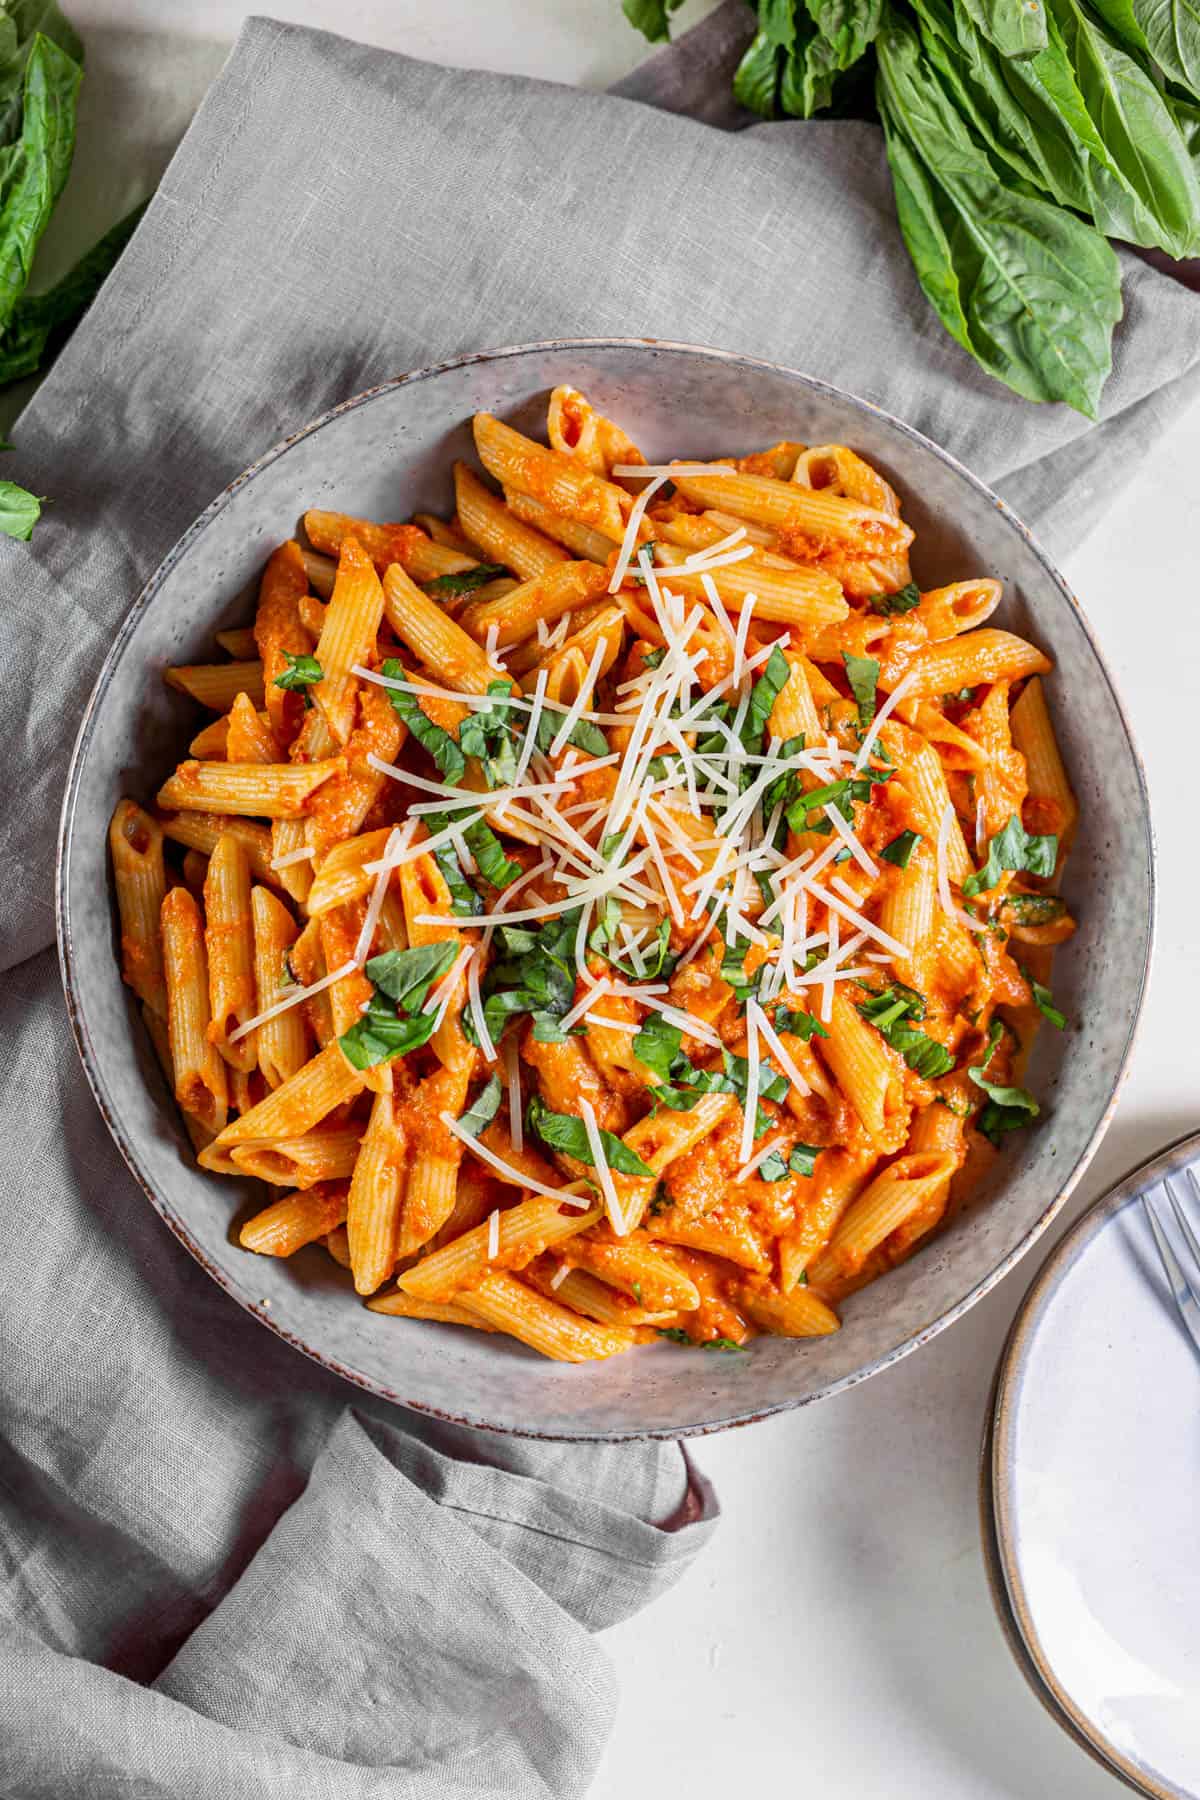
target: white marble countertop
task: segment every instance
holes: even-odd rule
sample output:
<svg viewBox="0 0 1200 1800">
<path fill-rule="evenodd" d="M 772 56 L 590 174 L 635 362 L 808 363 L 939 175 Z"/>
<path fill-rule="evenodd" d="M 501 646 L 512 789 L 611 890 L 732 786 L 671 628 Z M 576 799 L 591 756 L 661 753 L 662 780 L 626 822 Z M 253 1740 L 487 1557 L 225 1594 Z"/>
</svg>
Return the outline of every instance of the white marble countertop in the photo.
<svg viewBox="0 0 1200 1800">
<path fill-rule="evenodd" d="M 994 1622 L 979 1551 L 975 1484 L 986 1394 L 1007 1325 L 1047 1245 L 958 1324 L 897 1367 L 827 1404 L 701 1443 L 697 1458 L 719 1486 L 726 1517 L 711 1550 L 663 1602 L 607 1636 L 623 1690 L 618 1723 L 594 1791 L 598 1800 L 638 1800 L 653 1788 L 704 1800 L 758 1790 L 802 1795 L 831 1792 L 872 1800 L 1113 1800 L 1126 1790 L 1076 1750 L 1030 1697 Z M 1071 1218 L 1130 1166 L 1198 1123 L 1192 1003 L 1200 993 L 1200 942 L 1189 920 L 1200 877 L 1200 835 L 1188 802 L 1200 684 L 1200 611 L 1186 523 L 1194 514 L 1200 439 L 1200 406 L 1130 476 L 1103 525 L 1065 568 L 1099 634 L 1145 756 L 1158 828 L 1161 899 L 1155 973 L 1131 1073 L 1114 1122 L 1070 1212 Z M 81 154 L 53 233 L 62 258 L 143 193 L 160 170 L 249 8 L 239 0 L 69 0 L 68 12 L 87 40 L 88 66 L 81 107 Z M 645 51 L 610 0 L 273 0 L 263 10 L 434 60 L 518 72 L 597 87 L 619 78 Z M 702 18 L 712 0 L 686 0 L 680 23 Z"/>
</svg>

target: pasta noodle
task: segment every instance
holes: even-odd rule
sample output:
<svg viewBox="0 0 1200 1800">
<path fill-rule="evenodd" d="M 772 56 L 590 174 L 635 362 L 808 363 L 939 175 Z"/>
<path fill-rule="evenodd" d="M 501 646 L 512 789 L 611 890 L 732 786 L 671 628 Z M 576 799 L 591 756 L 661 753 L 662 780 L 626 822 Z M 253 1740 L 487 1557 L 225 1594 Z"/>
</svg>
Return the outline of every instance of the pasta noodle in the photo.
<svg viewBox="0 0 1200 1800">
<path fill-rule="evenodd" d="M 1061 1024 L 1046 987 L 1050 948 L 1074 929 L 1059 887 L 1079 808 L 1050 723 L 1051 663 L 1038 648 L 992 622 L 1003 588 L 990 574 L 918 589 L 900 494 L 849 446 L 780 442 L 731 461 L 650 465 L 620 426 L 566 386 L 550 396 L 544 444 L 485 413 L 472 421 L 481 468 L 453 468 L 453 517 L 384 522 L 314 509 L 266 562 L 252 621 L 219 632 L 213 660 L 167 670 L 170 685 L 215 712 L 148 808 L 122 799 L 109 826 L 123 970 L 175 1093 L 201 1168 L 285 1190 L 239 1228 L 246 1250 L 281 1257 L 319 1242 L 377 1316 L 503 1334 L 561 1362 L 587 1361 L 660 1340 L 735 1349 L 761 1332 L 800 1340 L 837 1331 L 843 1298 L 918 1249 L 973 1173 L 1039 1110 L 1019 1081 L 1037 1011 Z"/>
</svg>

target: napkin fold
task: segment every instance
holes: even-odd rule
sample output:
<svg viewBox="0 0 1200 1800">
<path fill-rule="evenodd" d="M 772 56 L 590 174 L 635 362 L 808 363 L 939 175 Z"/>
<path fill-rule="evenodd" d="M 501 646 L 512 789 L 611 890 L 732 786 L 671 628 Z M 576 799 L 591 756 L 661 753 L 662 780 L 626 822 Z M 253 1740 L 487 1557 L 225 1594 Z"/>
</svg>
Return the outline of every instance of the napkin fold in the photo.
<svg viewBox="0 0 1200 1800">
<path fill-rule="evenodd" d="M 1200 320 L 1191 297 L 1133 258 L 1102 426 L 1018 400 L 980 373 L 932 319 L 900 245 L 878 130 L 837 120 L 739 130 L 713 74 L 735 54 L 745 17 L 730 5 L 611 97 L 441 68 L 267 20 L 249 20 L 125 256 L 19 424 L 23 478 L 51 499 L 31 545 L 0 544 L 0 640 L 8 721 L 0 899 L 0 1355 L 5 1559 L 0 1584 L 0 1790 L 8 1800 L 174 1800 L 573 1795 L 585 1790 L 613 1715 L 612 1673 L 591 1632 L 633 1612 L 679 1575 L 712 1529 L 716 1503 L 675 1446 L 554 1446 L 445 1428 L 363 1397 L 244 1317 L 151 1215 L 95 1113 L 67 1032 L 51 945 L 53 844 L 67 756 L 98 665 L 138 590 L 191 518 L 255 455 L 318 412 L 387 376 L 461 352 L 544 336 L 645 334 L 738 349 L 811 369 L 906 416 L 995 482 L 1060 546 L 1076 540 L 1126 469 L 1197 384 Z"/>
</svg>

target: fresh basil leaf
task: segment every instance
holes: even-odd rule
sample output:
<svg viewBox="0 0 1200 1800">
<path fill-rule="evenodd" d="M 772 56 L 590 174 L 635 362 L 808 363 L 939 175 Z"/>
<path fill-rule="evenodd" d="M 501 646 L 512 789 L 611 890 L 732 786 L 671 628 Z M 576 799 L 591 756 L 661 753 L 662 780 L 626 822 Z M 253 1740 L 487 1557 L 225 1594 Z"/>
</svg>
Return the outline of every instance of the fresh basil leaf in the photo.
<svg viewBox="0 0 1200 1800">
<path fill-rule="evenodd" d="M 1169 81 L 1174 81 L 1196 96 L 1200 96 L 1200 15 L 1190 0 L 1093 0 L 1094 9 L 1119 38 L 1136 50 L 1149 55 Z"/>
<path fill-rule="evenodd" d="M 720 968 L 720 976 L 732 989 L 736 1003 L 743 1008 L 750 997 L 757 995 L 764 968 L 760 968 L 748 976 L 745 969 L 746 947 L 739 948 L 735 945 L 726 949 Z"/>
<path fill-rule="evenodd" d="M 602 730 L 591 721 L 580 719 L 572 727 L 562 747 L 573 746 L 581 749 L 591 756 L 603 756 L 608 754 L 609 745 Z M 564 715 L 543 711 L 539 717 L 535 740 L 537 748 L 546 755 L 561 730 Z"/>
<path fill-rule="evenodd" d="M 1014 812 L 1000 832 L 990 839 L 985 867 L 962 882 L 963 897 L 972 898 L 981 892 L 994 888 L 1004 871 L 1021 871 L 1042 877 L 1052 877 L 1057 863 L 1058 839 L 1056 835 L 1035 835 L 1027 833 L 1018 815 Z"/>
<path fill-rule="evenodd" d="M 521 925 L 498 925 L 496 932 L 496 936 L 506 957 L 517 957 L 526 955 L 535 949 L 538 941 L 538 933 L 536 929 Z"/>
<path fill-rule="evenodd" d="M 0 481 L 0 533 L 20 541 L 28 541 L 41 512 L 41 499 L 11 481 Z"/>
<path fill-rule="evenodd" d="M 945 1047 L 926 1033 L 914 1029 L 911 1021 L 925 1018 L 926 1004 L 922 995 L 902 984 L 895 984 L 857 1007 L 859 1014 L 876 1027 L 889 1045 L 901 1055 L 907 1066 L 922 1079 L 931 1080 L 954 1068 L 954 1057 Z"/>
<path fill-rule="evenodd" d="M 652 1013 L 632 1040 L 633 1054 L 644 1066 L 661 1077 L 664 1082 L 670 1080 L 673 1067 L 680 1056 L 680 1045 L 683 1033 L 681 1028 L 670 1023 L 660 1014 Z"/>
<path fill-rule="evenodd" d="M 592 1150 L 583 1120 L 573 1115 L 552 1112 L 536 1094 L 531 1098 L 527 1111 L 527 1126 L 549 1146 L 570 1155 L 588 1166 L 595 1166 Z M 654 1173 L 642 1159 L 619 1138 L 603 1129 L 598 1129 L 599 1139 L 608 1168 L 627 1175 L 652 1177 Z"/>
<path fill-rule="evenodd" d="M 395 713 L 430 756 L 448 784 L 459 786 L 466 771 L 466 760 L 456 740 L 446 731 L 431 720 L 422 710 L 415 694 L 389 687 L 385 690 Z M 398 659 L 390 658 L 382 662 L 381 673 L 389 679 L 409 681 L 410 677 Z"/>
<path fill-rule="evenodd" d="M 1043 1016 L 1059 1031 L 1065 1029 L 1067 1021 L 1063 1012 L 1054 1005 L 1051 989 L 1035 980 L 1031 980 L 1030 987 L 1035 1004 Z"/>
<path fill-rule="evenodd" d="M 1040 1114 L 1040 1106 L 1025 1088 L 1002 1085 L 992 1082 L 975 1066 L 967 1070 L 970 1077 L 988 1096 L 988 1102 L 976 1119 L 976 1127 L 996 1145 L 1004 1134 L 1024 1127 Z"/>
<path fill-rule="evenodd" d="M 463 754 L 479 759 L 489 789 L 511 785 L 515 778 L 517 766 L 517 734 L 512 722 L 510 700 L 514 685 L 511 680 L 499 680 L 488 683 L 487 693 L 492 702 L 489 708 L 472 711 L 459 727 L 458 744 Z"/>
<path fill-rule="evenodd" d="M 6 327 L 29 280 L 36 248 L 67 179 L 74 150 L 77 90 L 83 73 L 80 64 L 48 36 L 35 35 L 25 60 L 21 96 L 20 135 L 7 157 L 0 209 L 0 329 Z"/>
<path fill-rule="evenodd" d="M 826 1038 L 830 1035 L 813 1014 L 803 1010 L 793 1010 L 779 1005 L 774 1016 L 774 1027 L 777 1033 L 785 1033 L 796 1036 L 807 1042 L 814 1036 Z"/>
<path fill-rule="evenodd" d="M 365 1013 L 338 1041 L 344 1055 L 355 1069 L 363 1070 L 391 1061 L 427 1043 L 433 1034 L 436 1022 L 436 1013 L 419 1013 L 414 1017 L 401 1018 L 380 991 L 376 989 Z"/>
<path fill-rule="evenodd" d="M 493 1075 L 477 1096 L 474 1102 L 458 1119 L 459 1129 L 477 1138 L 495 1118 L 500 1107 L 503 1093 L 502 1084 L 498 1076 Z"/>
<path fill-rule="evenodd" d="M 1032 56 L 1046 47 L 1047 33 L 1044 10 L 1039 0 L 961 0 L 968 14 L 1001 55 L 1008 58 L 1023 58 Z"/>
<path fill-rule="evenodd" d="M 669 18 L 682 4 L 684 0 L 622 0 L 622 9 L 626 17 L 633 26 L 642 32 L 650 43 L 667 42 L 670 35 Z"/>
<path fill-rule="evenodd" d="M 759 1164 L 755 1172 L 757 1178 L 769 1183 L 777 1183 L 787 1179 L 789 1172 L 788 1165 L 783 1156 L 778 1150 L 772 1150 Z"/>
<path fill-rule="evenodd" d="M 1066 914 L 1065 902 L 1058 896 L 1036 894 L 1016 893 L 1009 891 L 1000 904 L 999 913 L 1001 920 L 1006 922 L 1011 918 L 1012 923 L 1019 926 L 1037 926 L 1058 921 Z"/>
<path fill-rule="evenodd" d="M 799 1143 L 793 1146 L 789 1154 L 788 1164 L 790 1172 L 809 1179 L 814 1176 L 816 1159 L 820 1152 L 820 1147 Z"/>
<path fill-rule="evenodd" d="M 921 597 L 920 591 L 915 582 L 911 581 L 892 593 L 879 593 L 870 597 L 866 604 L 876 613 L 883 616 L 899 616 L 907 613 L 919 605 Z"/>
<path fill-rule="evenodd" d="M 907 869 L 916 845 L 920 842 L 920 834 L 907 828 L 878 852 L 879 858 L 901 869 Z"/>
<path fill-rule="evenodd" d="M 519 878 L 524 871 L 521 864 L 508 857 L 495 833 L 482 819 L 474 818 L 464 826 L 463 838 L 484 880 L 497 889 L 503 889 Z"/>
<path fill-rule="evenodd" d="M 737 1343 L 731 1339 L 720 1337 L 707 1340 L 698 1340 L 691 1338 L 687 1331 L 680 1328 L 658 1328 L 658 1336 L 687 1347 L 710 1351 L 745 1353 L 746 1347 Z"/>
<path fill-rule="evenodd" d="M 661 647 L 655 647 L 643 654 L 643 664 L 645 668 L 653 670 L 659 667 L 665 655 L 665 649 Z"/>
<path fill-rule="evenodd" d="M 1170 255 L 1183 258 L 1195 252 L 1200 231 L 1200 188 L 1188 152 L 1160 89 L 1138 62 L 1115 44 L 1077 0 L 1051 0 L 1050 15 L 1074 74 L 1077 87 L 1101 144 L 1092 169 L 1096 222 L 1103 230 L 1163 248 Z"/>
<path fill-rule="evenodd" d="M 877 36 L 883 17 L 882 0 L 807 0 L 807 10 L 822 37 L 835 53 L 837 67 L 844 70 L 856 63 Z"/>
<path fill-rule="evenodd" d="M 790 668 L 780 648 L 775 646 L 760 676 L 753 685 L 741 735 L 754 754 L 764 747 L 770 714 L 780 693 L 790 677 Z"/>
<path fill-rule="evenodd" d="M 275 677 L 273 685 L 284 690 L 301 690 L 324 680 L 324 672 L 319 661 L 312 654 L 294 653 L 284 650 L 283 654 L 288 666 Z"/>
<path fill-rule="evenodd" d="M 72 327 L 90 304 L 142 218 L 147 203 L 142 203 L 114 226 L 49 291 L 33 296 L 24 294 L 17 303 L 0 338 L 0 386 L 34 373 L 41 365 L 51 336 Z"/>
<path fill-rule="evenodd" d="M 767 119 L 774 118 L 781 74 L 786 53 L 761 29 L 750 43 L 735 72 L 733 80 L 733 95 L 739 104 Z"/>
<path fill-rule="evenodd" d="M 877 96 L 896 187 L 899 218 L 918 275 L 945 325 L 988 371 L 1031 400 L 1063 400 L 1094 418 L 1100 389 L 1111 365 L 1111 332 L 1121 308 L 1119 270 L 1112 248 L 1080 219 L 1035 195 L 1005 184 L 939 82 L 910 28 L 892 10 L 877 41 L 878 75 Z"/>
<path fill-rule="evenodd" d="M 426 584 L 425 591 L 434 597 L 447 597 L 467 595 L 497 578 L 508 574 L 507 567 L 498 564 L 480 563 L 469 569 L 440 576 Z"/>
<path fill-rule="evenodd" d="M 364 968 L 367 977 L 379 991 L 411 1015 L 421 1010 L 432 986 L 451 968 L 459 949 L 453 939 L 401 951 L 389 950 L 368 960 Z"/>
</svg>

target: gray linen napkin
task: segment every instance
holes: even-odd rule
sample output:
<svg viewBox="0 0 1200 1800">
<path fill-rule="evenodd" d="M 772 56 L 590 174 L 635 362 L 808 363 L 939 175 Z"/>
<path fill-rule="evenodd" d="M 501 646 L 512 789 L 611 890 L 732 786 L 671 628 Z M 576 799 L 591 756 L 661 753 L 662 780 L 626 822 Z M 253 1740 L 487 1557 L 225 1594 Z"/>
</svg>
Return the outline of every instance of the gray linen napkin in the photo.
<svg viewBox="0 0 1200 1800">
<path fill-rule="evenodd" d="M 583 1791 L 612 1716 L 611 1675 L 588 1631 L 628 1615 L 680 1572 L 711 1528 L 714 1504 L 674 1449 L 552 1447 L 449 1431 L 364 1399 L 248 1321 L 154 1221 L 111 1146 L 84 1087 L 64 1021 L 50 945 L 53 842 L 66 756 L 99 662 L 134 594 L 191 518 L 249 459 L 317 412 L 390 374 L 461 351 L 548 335 L 643 334 L 734 347 L 813 369 L 908 416 L 1008 490 L 1058 543 L 1071 542 L 1196 378 L 1200 331 L 1192 300 L 1141 263 L 1127 269 L 1127 312 L 1102 427 L 1020 402 L 979 374 L 929 315 L 899 244 L 877 131 L 836 122 L 724 132 L 629 100 L 432 67 L 316 33 L 252 19 L 192 127 L 131 247 L 19 425 L 25 477 L 53 500 L 31 546 L 0 545 L 0 639 L 8 723 L 0 896 L 0 1154 L 7 1203 L 0 1238 L 4 1555 L 0 1592 L 0 1786 L 7 1800 L 137 1797 L 569 1795 Z M 725 68 L 745 22 L 729 7 L 628 85 L 630 94 L 733 124 L 707 67 Z"/>
</svg>

